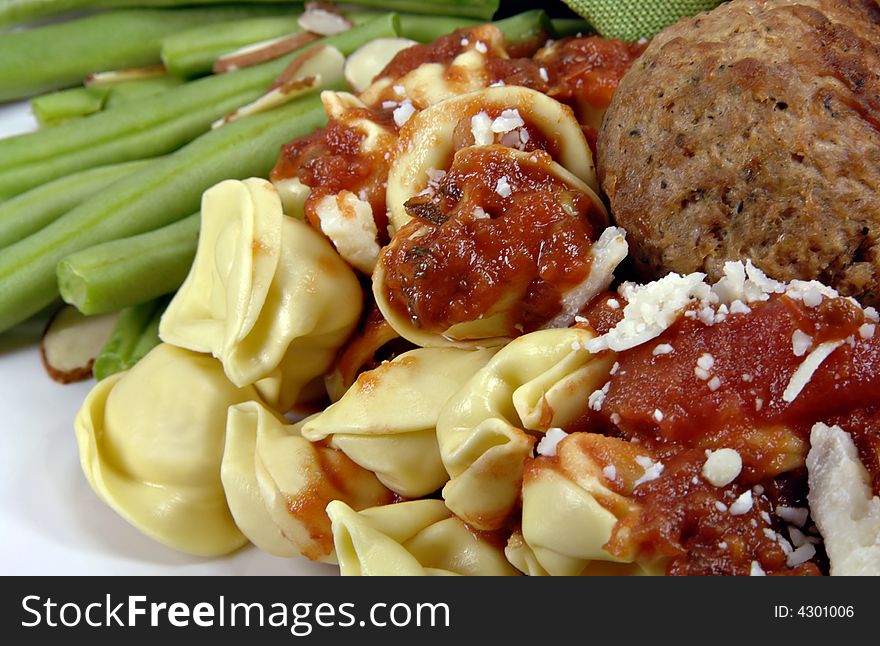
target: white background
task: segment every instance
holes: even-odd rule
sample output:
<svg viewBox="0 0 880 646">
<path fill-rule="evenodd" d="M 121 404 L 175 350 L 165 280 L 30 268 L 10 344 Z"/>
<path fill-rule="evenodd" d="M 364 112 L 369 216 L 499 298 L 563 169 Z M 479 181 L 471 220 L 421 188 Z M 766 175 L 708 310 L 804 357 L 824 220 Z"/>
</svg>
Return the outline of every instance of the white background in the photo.
<svg viewBox="0 0 880 646">
<path fill-rule="evenodd" d="M 121 575 L 166 574 L 334 574 L 337 568 L 298 559 L 279 559 L 249 548 L 223 559 L 205 559 L 179 554 L 145 537 L 101 503 L 89 487 L 80 468 L 73 426 L 73 419 L 93 381 L 63 386 L 52 382 L 43 371 L 37 346 L 43 322 L 32 322 L 0 335 L 0 575 L 99 574 Z M 25 104 L 0 106 L 0 138 L 30 130 L 36 126 Z"/>
</svg>

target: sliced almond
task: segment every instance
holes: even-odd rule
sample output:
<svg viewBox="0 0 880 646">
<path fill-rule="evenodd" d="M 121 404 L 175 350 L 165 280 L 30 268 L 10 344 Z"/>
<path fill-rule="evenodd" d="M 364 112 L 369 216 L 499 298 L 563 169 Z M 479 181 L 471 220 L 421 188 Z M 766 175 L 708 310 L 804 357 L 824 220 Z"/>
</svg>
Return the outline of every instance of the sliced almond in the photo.
<svg viewBox="0 0 880 646">
<path fill-rule="evenodd" d="M 87 76 L 84 82 L 85 87 L 110 87 L 124 82 L 154 78 L 163 77 L 168 75 L 167 70 L 163 64 L 144 67 L 114 70 L 94 73 Z"/>
<path fill-rule="evenodd" d="M 271 90 L 256 100 L 238 109 L 212 124 L 212 128 L 215 129 L 238 119 L 270 110 L 286 103 L 318 86 L 321 81 L 320 75 L 288 82 L 284 85 Z"/>
<path fill-rule="evenodd" d="M 59 383 L 69 383 L 86 379 L 92 375 L 92 368 L 96 358 L 112 333 L 118 314 L 114 313 L 86 317 L 71 305 L 65 305 L 58 309 L 49 321 L 41 339 L 40 349 L 42 362 L 50 378 Z"/>
<path fill-rule="evenodd" d="M 347 58 L 344 70 L 346 80 L 355 92 L 361 93 L 372 83 L 374 78 L 384 69 L 397 53 L 418 43 L 407 38 L 380 38 L 369 42 L 358 49 Z"/>
<path fill-rule="evenodd" d="M 225 54 L 216 60 L 213 66 L 213 73 L 226 73 L 278 58 L 291 52 L 301 48 L 318 39 L 318 35 L 308 32 L 301 32 L 281 37 L 254 44 Z"/>
<path fill-rule="evenodd" d="M 297 22 L 301 28 L 307 31 L 324 36 L 329 36 L 346 31 L 352 27 L 353 23 L 337 11 L 333 6 L 320 3 L 307 3 L 305 12 L 299 17 Z"/>
<path fill-rule="evenodd" d="M 298 77 L 302 77 L 301 70 L 310 62 L 320 56 L 328 46 L 324 45 L 316 45 L 294 58 L 275 80 L 269 90 L 283 86 Z"/>
</svg>

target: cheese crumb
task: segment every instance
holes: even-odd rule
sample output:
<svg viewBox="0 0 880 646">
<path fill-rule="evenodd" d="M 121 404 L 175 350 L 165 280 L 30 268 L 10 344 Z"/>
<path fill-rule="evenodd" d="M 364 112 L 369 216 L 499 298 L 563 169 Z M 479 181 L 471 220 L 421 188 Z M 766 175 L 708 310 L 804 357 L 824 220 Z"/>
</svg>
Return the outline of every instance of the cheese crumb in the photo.
<svg viewBox="0 0 880 646">
<path fill-rule="evenodd" d="M 742 515 L 751 510 L 753 503 L 752 493 L 751 490 L 747 490 L 739 496 L 730 506 L 729 510 L 732 515 L 737 516 Z"/>
<path fill-rule="evenodd" d="M 742 460 L 740 454 L 733 449 L 727 448 L 722 448 L 708 453 L 707 459 L 702 468 L 702 476 L 713 485 L 717 487 L 722 487 L 726 486 L 735 480 L 741 472 L 742 468 Z"/>
<path fill-rule="evenodd" d="M 877 309 L 870 306 L 864 309 L 864 314 L 867 319 L 876 323 L 880 323 L 880 313 L 878 313 Z"/>
<path fill-rule="evenodd" d="M 400 96 L 404 96 L 405 94 L 405 87 L 401 85 L 397 85 L 393 86 L 393 91 L 394 91 L 396 95 Z"/>
<path fill-rule="evenodd" d="M 649 458 L 644 456 L 637 456 L 635 460 L 644 470 L 644 474 L 634 483 L 633 488 L 637 487 L 643 483 L 653 481 L 660 477 L 664 469 L 664 465 L 660 462 L 655 462 Z"/>
<path fill-rule="evenodd" d="M 728 506 L 722 502 L 721 501 L 717 501 L 713 504 L 717 510 L 721 512 L 727 512 L 728 510 Z"/>
<path fill-rule="evenodd" d="M 483 54 L 487 53 L 488 49 L 488 48 L 484 42 L 478 40 L 475 45 L 475 49 L 480 53 L 484 53 Z"/>
<path fill-rule="evenodd" d="M 610 421 L 615 425 L 619 425 L 621 421 L 621 416 L 617 413 L 612 413 L 610 417 Z"/>
<path fill-rule="evenodd" d="M 706 381 L 711 377 L 708 371 L 698 366 L 695 366 L 694 371 L 696 376 L 703 381 Z"/>
<path fill-rule="evenodd" d="M 812 351 L 800 365 L 792 376 L 783 394 L 783 400 L 789 403 L 793 402 L 810 380 L 823 361 L 839 347 L 843 344 L 843 341 L 836 341 L 832 342 L 823 342 Z"/>
<path fill-rule="evenodd" d="M 544 82 L 549 82 L 549 77 L 546 68 L 542 67 L 540 68 L 539 69 L 539 75 Z"/>
<path fill-rule="evenodd" d="M 416 109 L 409 100 L 404 100 L 393 112 L 393 118 L 395 123 L 398 127 L 402 127 L 415 113 Z"/>
<path fill-rule="evenodd" d="M 606 394 L 602 389 L 597 389 L 589 396 L 588 400 L 588 404 L 590 409 L 596 411 L 600 411 L 604 402 Z"/>
<path fill-rule="evenodd" d="M 759 412 L 763 409 L 764 401 L 762 398 L 756 398 L 754 403 L 755 411 Z"/>
<path fill-rule="evenodd" d="M 697 361 L 697 365 L 704 370 L 711 370 L 714 365 L 715 361 L 713 355 L 708 353 L 704 353 L 699 357 Z"/>
<path fill-rule="evenodd" d="M 494 137 L 491 129 L 492 121 L 486 112 L 482 111 L 471 117 L 471 131 L 474 138 L 475 145 L 491 145 L 494 141 Z"/>
<path fill-rule="evenodd" d="M 537 445 L 537 453 L 542 456 L 549 457 L 557 456 L 557 445 L 568 435 L 563 429 L 554 427 L 548 429 Z"/>
<path fill-rule="evenodd" d="M 506 198 L 510 196 L 512 192 L 507 176 L 503 176 L 498 179 L 495 189 L 496 193 L 503 198 Z"/>
<path fill-rule="evenodd" d="M 515 109 L 506 109 L 502 111 L 501 115 L 494 120 L 491 125 L 491 131 L 495 133 L 507 133 L 526 124 L 521 117 L 519 111 Z"/>
<path fill-rule="evenodd" d="M 603 476 L 608 480 L 612 481 L 616 479 L 617 475 L 617 468 L 613 465 L 608 465 L 603 468 Z"/>
<path fill-rule="evenodd" d="M 672 353 L 675 349 L 669 344 L 659 344 L 653 349 L 652 354 L 655 356 L 664 355 Z"/>
<path fill-rule="evenodd" d="M 664 418 L 664 414 L 659 409 L 655 409 L 653 413 L 653 417 L 655 421 L 659 423 L 660 421 L 661 423 Z"/>
<path fill-rule="evenodd" d="M 614 299 L 609 299 L 605 302 L 609 308 L 613 310 L 616 310 L 620 308 L 620 304 L 618 300 Z"/>
<path fill-rule="evenodd" d="M 787 555 L 787 565 L 790 567 L 796 567 L 808 561 L 814 557 L 816 553 L 816 549 L 814 545 L 808 542 L 797 548 Z"/>
<path fill-rule="evenodd" d="M 870 339 L 874 336 L 875 330 L 875 324 L 865 323 L 859 327 L 858 331 L 860 337 L 864 340 Z"/>
<path fill-rule="evenodd" d="M 473 218 L 477 220 L 490 219 L 490 215 L 480 206 L 476 206 L 472 214 Z"/>
<path fill-rule="evenodd" d="M 718 376 L 714 376 L 709 380 L 708 385 L 709 390 L 713 392 L 720 388 L 722 382 Z"/>
<path fill-rule="evenodd" d="M 799 329 L 794 331 L 792 338 L 792 345 L 794 354 L 799 357 L 804 355 L 813 345 L 813 338 Z"/>
<path fill-rule="evenodd" d="M 766 576 L 765 572 L 758 561 L 751 561 L 750 576 Z"/>
<path fill-rule="evenodd" d="M 809 508 L 801 508 L 789 507 L 780 505 L 776 507 L 775 513 L 780 518 L 799 527 L 803 527 L 805 525 L 809 515 Z"/>
<path fill-rule="evenodd" d="M 731 314 L 748 314 L 752 311 L 750 307 L 738 299 L 734 299 L 731 304 L 729 310 Z"/>
</svg>

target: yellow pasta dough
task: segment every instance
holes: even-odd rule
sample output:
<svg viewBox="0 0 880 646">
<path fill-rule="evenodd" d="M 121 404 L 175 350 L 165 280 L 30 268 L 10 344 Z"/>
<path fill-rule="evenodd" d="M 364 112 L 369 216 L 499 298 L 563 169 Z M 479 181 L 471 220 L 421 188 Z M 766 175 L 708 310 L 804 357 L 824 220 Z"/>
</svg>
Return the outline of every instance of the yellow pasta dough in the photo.
<svg viewBox="0 0 880 646">
<path fill-rule="evenodd" d="M 237 388 L 227 379 L 220 364 L 213 358 L 161 343 L 128 372 L 116 374 L 98 383 L 88 396 L 76 418 L 75 427 L 82 468 L 89 483 L 100 498 L 136 528 L 157 541 L 180 551 L 203 556 L 217 556 L 233 551 L 246 543 L 246 539 L 237 528 L 229 511 L 220 478 L 220 466 L 223 450 L 228 406 L 259 397 L 253 387 Z"/>
<path fill-rule="evenodd" d="M 357 513 L 340 501 L 328 504 L 327 512 L 332 520 L 333 535 L 342 576 L 388 575 L 490 575 L 494 576 L 515 575 L 519 572 L 507 562 L 501 548 L 489 537 L 475 533 L 449 511 L 441 500 L 426 499 L 367 509 Z"/>
<path fill-rule="evenodd" d="M 222 477 L 231 511 L 240 528 L 253 543 L 271 553 L 281 556 L 301 554 L 313 560 L 335 562 L 330 523 L 324 509 L 331 500 L 343 500 L 357 510 L 390 502 L 394 496 L 371 473 L 355 464 L 338 450 L 310 442 L 300 436 L 298 427 L 288 425 L 261 404 L 254 401 L 229 408 L 226 445 L 222 463 Z"/>
<path fill-rule="evenodd" d="M 191 350 L 210 353 L 220 360 L 230 380 L 240 386 L 256 384 L 264 399 L 283 412 L 296 401 L 308 383 L 323 375 L 356 324 L 362 307 L 362 293 L 356 277 L 327 241 L 305 223 L 283 215 L 278 191 L 267 180 L 251 179 L 243 181 L 227 180 L 211 188 L 203 196 L 201 230 L 197 254 L 191 272 L 163 316 L 159 332 L 163 340 Z"/>
<path fill-rule="evenodd" d="M 314 442 L 330 437 L 333 446 L 341 450 L 359 465 L 374 472 L 387 487 L 406 497 L 420 497 L 438 490 L 449 478 L 441 460 L 435 429 L 441 408 L 463 383 L 487 363 L 495 351 L 447 349 L 417 349 L 403 354 L 373 370 L 362 373 L 341 399 L 321 413 L 305 421 L 302 427 L 302 436 Z"/>
<path fill-rule="evenodd" d="M 531 454 L 537 435 L 555 427 L 563 427 L 586 411 L 588 402 L 586 394 L 602 387 L 607 379 L 614 360 L 613 352 L 594 357 L 582 345 L 593 336 L 589 331 L 574 328 L 537 331 L 521 337 L 503 348 L 447 402 L 440 414 L 437 431 L 441 457 L 451 478 L 442 491 L 448 507 L 469 524 L 481 530 L 492 530 L 503 526 L 513 510 L 520 493 L 524 462 Z"/>
</svg>

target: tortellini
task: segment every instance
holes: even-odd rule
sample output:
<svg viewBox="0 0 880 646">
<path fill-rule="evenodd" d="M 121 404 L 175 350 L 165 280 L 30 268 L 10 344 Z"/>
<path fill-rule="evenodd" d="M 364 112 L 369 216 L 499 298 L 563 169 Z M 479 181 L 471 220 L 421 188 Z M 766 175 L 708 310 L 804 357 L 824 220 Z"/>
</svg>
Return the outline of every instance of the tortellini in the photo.
<svg viewBox="0 0 880 646">
<path fill-rule="evenodd" d="M 362 293 L 356 276 L 325 239 L 305 223 L 283 215 L 277 190 L 268 182 L 257 178 L 243 181 L 226 180 L 205 192 L 202 205 L 202 225 L 197 253 L 191 272 L 163 316 L 159 332 L 164 341 L 195 351 L 211 353 L 220 360 L 231 382 L 241 387 L 255 383 L 264 399 L 283 412 L 296 402 L 305 387 L 328 370 L 335 354 L 356 325 L 361 312 Z"/>
<path fill-rule="evenodd" d="M 342 576 L 380 575 L 475 575 L 502 576 L 519 574 L 508 562 L 496 541 L 474 532 L 448 510 L 441 500 L 425 499 L 367 509 L 358 513 L 340 501 L 328 504 L 327 512 L 332 520 L 333 536 Z"/>
<path fill-rule="evenodd" d="M 591 433 L 575 433 L 560 441 L 555 458 L 539 457 L 529 462 L 526 468 L 522 490 L 522 531 L 510 540 L 507 551 L 509 559 L 526 573 L 558 575 L 663 573 L 665 563 L 659 558 L 640 558 L 635 547 L 631 545 L 626 554 L 614 555 L 605 549 L 619 518 L 638 512 L 640 506 L 631 496 L 635 484 L 645 471 L 636 458 L 651 458 L 644 450 L 626 441 Z M 609 475 L 606 466 L 613 469 Z"/>
<path fill-rule="evenodd" d="M 538 91 L 518 86 L 501 86 L 453 96 L 414 115 L 401 129 L 399 140 L 391 159 L 386 199 L 392 225 L 398 231 L 412 218 L 403 206 L 407 201 L 429 188 L 432 171 L 447 170 L 458 148 L 473 144 L 482 145 L 497 143 L 532 150 L 542 144 L 557 162 L 580 181 L 594 197 L 598 187 L 592 156 L 582 130 L 570 108 Z"/>
<path fill-rule="evenodd" d="M 384 97 L 407 98 L 417 109 L 422 109 L 452 97 L 488 86 L 490 82 L 488 58 L 508 58 L 503 42 L 503 35 L 495 25 L 479 25 L 468 30 L 469 37 L 461 42 L 463 49 L 455 58 L 447 63 L 439 62 L 426 62 L 401 76 L 380 76 L 359 96 L 366 104 L 376 105 Z M 399 88 L 399 92 L 389 92 L 395 88 Z"/>
<path fill-rule="evenodd" d="M 554 427 L 564 427 L 587 411 L 589 393 L 601 388 L 607 379 L 615 359 L 613 353 L 589 354 L 582 345 L 594 335 L 584 329 L 568 328 L 539 331 L 520 337 L 503 348 L 449 400 L 441 412 L 437 428 L 441 457 L 451 479 L 442 491 L 447 506 L 461 518 L 477 529 L 490 530 L 501 528 L 513 511 L 519 497 L 525 460 L 531 455 L 536 435 Z"/>
<path fill-rule="evenodd" d="M 220 476 L 228 406 L 259 397 L 253 386 L 238 388 L 227 380 L 221 365 L 213 358 L 161 343 L 129 371 L 102 380 L 91 391 L 76 418 L 75 427 L 82 468 L 89 483 L 100 498 L 133 526 L 157 541 L 180 551 L 203 556 L 218 556 L 235 550 L 248 542 L 237 527 L 228 508 Z"/>
<path fill-rule="evenodd" d="M 436 437 L 437 419 L 442 407 L 461 385 L 487 363 L 495 352 L 489 349 L 471 351 L 447 348 L 443 349 L 417 349 L 403 354 L 373 370 L 362 373 L 341 399 L 321 413 L 306 420 L 302 426 L 302 434 L 307 440 L 318 441 L 330 437 L 332 445 L 342 451 L 358 464 L 375 473 L 381 482 L 400 495 L 408 497 L 421 497 L 438 490 L 449 478 L 442 462 Z"/>
<path fill-rule="evenodd" d="M 627 245 L 622 230 L 611 228 L 606 236 L 607 216 L 604 207 L 588 186 L 540 151 L 530 153 L 495 144 L 459 149 L 448 172 L 440 178 L 436 193 L 409 200 L 405 207 L 417 217 L 400 229 L 383 252 L 373 276 L 373 294 L 383 315 L 400 335 L 418 345 L 466 347 L 500 345 L 519 335 L 543 327 L 566 327 L 591 297 L 611 282 L 613 270 L 626 254 Z"/>
<path fill-rule="evenodd" d="M 300 436 L 298 427 L 288 425 L 258 402 L 253 401 L 230 407 L 228 417 L 227 436 L 221 472 L 230 509 L 239 527 L 252 542 L 265 551 L 280 556 L 303 555 L 313 560 L 335 562 L 330 523 L 324 509 L 330 501 L 341 500 L 357 509 L 390 503 L 394 495 L 379 483 L 374 475 L 355 464 L 338 450 L 310 442 Z"/>
</svg>

